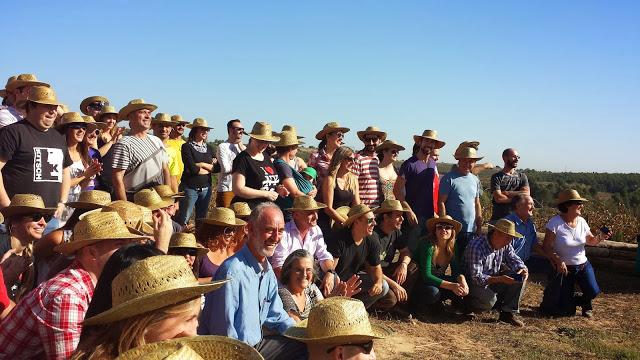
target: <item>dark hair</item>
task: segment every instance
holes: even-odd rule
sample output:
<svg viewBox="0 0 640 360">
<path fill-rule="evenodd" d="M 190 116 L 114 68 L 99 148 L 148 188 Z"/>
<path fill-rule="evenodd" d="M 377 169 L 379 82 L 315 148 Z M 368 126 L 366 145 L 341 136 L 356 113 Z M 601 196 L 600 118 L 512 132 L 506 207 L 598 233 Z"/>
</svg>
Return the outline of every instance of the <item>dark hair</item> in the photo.
<svg viewBox="0 0 640 360">
<path fill-rule="evenodd" d="M 227 130 L 228 132 L 231 128 L 233 124 L 233 123 L 237 122 L 241 122 L 240 121 L 239 119 L 233 119 L 229 121 L 228 120 L 226 127 L 227 125 Z"/>
<path fill-rule="evenodd" d="M 413 147 L 412 148 L 412 155 L 416 155 L 420 149 L 420 146 L 422 146 L 418 143 L 414 143 Z"/>
<path fill-rule="evenodd" d="M 564 202 L 557 205 L 557 207 L 561 213 L 567 213 L 570 206 L 571 206 L 575 204 L 581 204 L 584 202 L 577 200 L 571 200 Z"/>
<path fill-rule="evenodd" d="M 323 140 L 321 140 L 318 146 L 318 150 L 323 150 L 325 149 L 327 145 L 327 141 L 325 137 Z"/>
<path fill-rule="evenodd" d="M 307 250 L 303 249 L 297 249 L 287 256 L 282 266 L 281 271 L 281 283 L 286 287 L 288 284 L 291 276 L 293 263 L 297 260 L 303 258 L 309 258 L 313 261 L 313 257 Z M 315 272 L 314 275 L 315 278 Z"/>
<path fill-rule="evenodd" d="M 209 242 L 214 241 L 218 236 L 223 235 L 226 226 L 210 224 L 202 221 L 196 229 L 195 235 L 197 242 L 204 246 L 204 247 L 209 248 Z"/>
<path fill-rule="evenodd" d="M 517 206 L 520 203 L 518 202 L 525 200 L 528 195 L 521 194 L 517 194 L 511 199 L 510 206 L 512 210 L 516 210 Z"/>
<path fill-rule="evenodd" d="M 511 150 L 512 152 L 512 148 L 509 148 L 505 149 L 502 153 L 502 158 L 505 158 L 508 154 Z"/>
</svg>

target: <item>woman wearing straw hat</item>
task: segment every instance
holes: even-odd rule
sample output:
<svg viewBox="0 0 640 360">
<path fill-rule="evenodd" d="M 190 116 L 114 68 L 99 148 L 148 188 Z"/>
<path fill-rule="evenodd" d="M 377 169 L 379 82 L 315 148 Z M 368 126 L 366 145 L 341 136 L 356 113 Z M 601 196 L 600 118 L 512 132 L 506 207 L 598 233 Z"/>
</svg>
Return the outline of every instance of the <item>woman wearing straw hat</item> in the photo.
<svg viewBox="0 0 640 360">
<path fill-rule="evenodd" d="M 98 140 L 100 136 L 105 130 L 107 127 L 105 123 L 97 122 L 92 118 L 87 116 L 88 117 L 83 117 L 88 125 L 83 141 L 82 146 L 88 149 L 89 158 L 93 161 L 97 161 L 98 163 L 103 164 L 103 157 L 98 148 Z M 111 192 L 109 182 L 105 177 L 105 168 L 103 165 L 103 171 L 99 173 L 95 176 L 93 189 L 103 190 Z"/>
<path fill-rule="evenodd" d="M 585 251 L 585 245 L 595 246 L 604 240 L 608 240 L 611 236 L 611 232 L 605 233 L 599 231 L 597 236 L 593 235 L 585 219 L 581 216 L 584 205 L 588 200 L 584 198 L 574 189 L 567 189 L 559 193 L 556 203 L 560 213 L 551 218 L 546 226 L 545 236 L 543 244 L 543 251 L 553 266 L 555 271 L 550 274 L 549 278 L 540 307 L 543 312 L 558 316 L 571 316 L 575 315 L 576 306 L 581 306 L 583 316 L 589 318 L 593 317 L 593 308 L 592 301 L 600 292 L 592 265 L 587 259 Z M 575 294 L 575 284 L 580 288 L 582 295 Z"/>
<path fill-rule="evenodd" d="M 245 343 L 235 339 L 221 336 L 202 336 L 186 337 L 147 344 L 128 351 L 119 356 L 116 360 L 150 360 L 161 359 L 200 360 L 216 360 L 220 359 L 231 360 L 264 360 L 260 353 L 252 347 Z"/>
<path fill-rule="evenodd" d="M 349 148 L 345 146 L 340 146 L 334 153 L 328 169 L 328 176 L 324 178 L 323 184 L 320 188 L 321 196 L 327 206 L 319 215 L 318 223 L 324 234 L 330 234 L 331 222 L 341 226 L 347 219 L 336 211 L 339 207 L 346 206 L 352 206 L 360 204 L 359 189 L 357 176 L 352 172 L 355 160 L 354 152 Z"/>
<path fill-rule="evenodd" d="M 102 156 L 106 156 L 113 144 L 114 144 L 120 140 L 124 134 L 124 127 L 120 127 L 116 126 L 118 122 L 118 112 L 115 107 L 108 105 L 103 107 L 103 111 L 98 115 L 93 118 L 97 121 L 107 125 L 100 135 L 97 142 L 99 151 Z"/>
<path fill-rule="evenodd" d="M 270 143 L 274 143 L 280 140 L 280 137 L 273 134 L 270 124 L 263 122 L 256 122 L 251 132 L 247 134 L 250 138 L 247 148 L 243 151 L 233 160 L 232 179 L 232 184 L 234 195 L 232 203 L 240 201 L 245 202 L 252 208 L 263 202 L 270 201 L 276 201 L 279 196 L 288 196 L 288 191 L 280 183 L 279 177 L 270 158 L 262 153 Z"/>
<path fill-rule="evenodd" d="M 337 122 L 330 122 L 324 125 L 323 129 L 316 134 L 316 139 L 321 141 L 318 147 L 318 151 L 310 154 L 308 166 L 313 167 L 317 172 L 317 182 L 321 188 L 324 178 L 329 175 L 329 165 L 334 154 L 339 147 L 343 145 L 344 134 L 348 132 L 351 129 L 345 127 L 341 127 Z M 326 199 L 320 198 L 317 200 L 326 202 Z"/>
<path fill-rule="evenodd" d="M 379 169 L 379 174 L 380 184 L 384 198 L 384 200 L 395 200 L 395 195 L 393 194 L 393 190 L 397 177 L 398 177 L 395 163 L 398 159 L 398 152 L 406 149 L 392 140 L 385 140 L 382 144 L 377 147 L 376 151 L 380 160 Z"/>
<path fill-rule="evenodd" d="M 193 266 L 197 257 L 205 256 L 210 250 L 197 243 L 194 235 L 186 233 L 176 233 L 172 235 L 169 245 L 168 255 L 182 256 L 193 270 L 196 277 L 198 277 L 198 268 Z"/>
<path fill-rule="evenodd" d="M 231 245 L 233 250 L 233 254 L 237 253 L 244 245 L 246 241 L 246 237 L 248 234 L 248 228 L 246 224 L 238 229 L 236 229 L 235 233 L 234 238 Z M 230 204 L 237 218 L 247 222 L 251 212 L 251 210 L 247 203 L 243 202 L 237 202 L 233 204 Z"/>
<path fill-rule="evenodd" d="M 224 260 L 234 254 L 235 241 L 234 240 L 235 233 L 243 228 L 247 224 L 243 220 L 236 218 L 235 214 L 232 209 L 216 207 L 211 209 L 207 217 L 203 219 L 199 219 L 200 225 L 197 230 L 196 237 L 199 243 L 209 250 L 207 254 L 202 256 L 199 264 L 197 264 L 199 277 L 201 281 L 208 281 L 213 277 Z"/>
<path fill-rule="evenodd" d="M 166 255 L 157 255 L 136 262 L 114 277 L 112 284 L 112 308 L 84 320 L 85 325 L 103 325 L 105 330 L 92 344 L 85 347 L 86 353 L 77 359 L 99 358 L 104 359 L 114 359 L 123 352 L 146 344 L 171 339 L 196 335 L 201 299 L 201 295 L 215 290 L 224 285 L 228 280 L 218 281 L 206 284 L 199 284 L 187 263 L 181 257 Z"/>
</svg>

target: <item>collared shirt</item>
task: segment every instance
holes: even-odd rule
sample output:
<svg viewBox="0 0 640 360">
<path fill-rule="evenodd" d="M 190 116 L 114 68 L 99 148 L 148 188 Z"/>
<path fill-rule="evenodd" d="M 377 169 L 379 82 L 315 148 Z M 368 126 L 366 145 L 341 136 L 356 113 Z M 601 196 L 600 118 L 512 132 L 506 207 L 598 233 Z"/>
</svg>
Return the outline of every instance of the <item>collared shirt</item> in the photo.
<svg viewBox="0 0 640 360">
<path fill-rule="evenodd" d="M 486 236 L 479 236 L 470 241 L 465 251 L 465 268 L 468 276 L 473 283 L 479 286 L 487 287 L 489 277 L 499 275 L 501 265 L 504 261 L 509 267 L 515 271 L 522 269 L 526 269 L 526 265 L 523 262 L 516 254 L 511 244 L 497 250 L 493 249 Z"/>
<path fill-rule="evenodd" d="M 362 203 L 368 205 L 369 207 L 378 206 L 383 199 L 382 189 L 380 185 L 379 164 L 379 160 L 376 154 L 372 156 L 363 155 L 362 151 L 355 154 L 355 170 L 358 175 L 359 192 L 360 198 Z"/>
<path fill-rule="evenodd" d="M 274 268 L 282 267 L 285 260 L 293 251 L 300 249 L 305 249 L 313 256 L 315 260 L 319 262 L 327 260 L 333 260 L 333 257 L 327 248 L 321 229 L 317 225 L 309 229 L 303 240 L 300 236 L 300 232 L 297 227 L 294 220 L 291 220 L 285 224 L 285 229 L 280 242 L 277 246 L 273 256 L 269 259 L 271 264 Z"/>
<path fill-rule="evenodd" d="M 178 183 L 180 183 L 183 171 L 184 171 L 184 165 L 181 154 L 182 146 L 185 142 L 181 137 L 174 139 L 167 139 L 165 147 L 167 152 L 168 160 L 168 165 L 171 176 L 176 176 Z"/>
<path fill-rule="evenodd" d="M 537 242 L 537 234 L 535 225 L 531 217 L 524 221 L 522 221 L 518 215 L 512 212 L 507 216 L 505 218 L 514 222 L 516 227 L 515 230 L 525 236 L 521 238 L 513 238 L 511 243 L 516 253 L 521 259 L 523 261 L 527 261 L 530 257 L 534 247 Z"/>
<path fill-rule="evenodd" d="M 16 108 L 12 106 L 0 106 L 0 128 L 16 123 L 24 118 L 20 112 Z"/>
<path fill-rule="evenodd" d="M 286 313 L 278 293 L 277 279 L 267 260 L 261 265 L 250 251 L 246 244 L 240 251 L 223 262 L 215 276 L 215 280 L 232 279 L 221 288 L 206 295 L 204 308 L 200 317 L 200 323 L 197 334 L 204 335 L 219 335 L 234 338 L 254 346 L 262 340 L 262 327 L 264 326 L 281 334 L 296 322 Z"/>
<path fill-rule="evenodd" d="M 331 159 L 328 155 L 324 149 L 312 153 L 309 157 L 308 166 L 314 168 L 317 173 L 317 177 L 316 184 L 318 184 L 318 194 L 320 194 L 320 188 L 322 184 L 324 179 L 328 176 L 328 170 Z"/>
<path fill-rule="evenodd" d="M 240 149 L 239 144 L 233 144 L 227 141 L 226 141 L 218 145 L 216 152 L 216 157 L 221 170 L 220 176 L 218 176 L 217 191 L 226 192 L 232 191 L 232 167 L 233 161 L 242 150 Z"/>
<path fill-rule="evenodd" d="M 68 359 L 76 348 L 79 341 L 84 318 L 94 291 L 95 286 L 90 275 L 78 262 L 74 262 L 68 269 L 42 284 L 25 296 L 22 300 L 3 322 L 0 327 L 0 358 L 15 359 Z"/>
</svg>

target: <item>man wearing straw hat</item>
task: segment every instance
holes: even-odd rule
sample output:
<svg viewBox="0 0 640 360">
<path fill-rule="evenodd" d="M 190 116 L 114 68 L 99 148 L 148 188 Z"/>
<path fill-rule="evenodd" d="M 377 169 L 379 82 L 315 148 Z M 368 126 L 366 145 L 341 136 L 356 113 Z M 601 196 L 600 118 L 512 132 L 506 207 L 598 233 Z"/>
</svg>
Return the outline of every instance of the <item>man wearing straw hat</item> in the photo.
<svg viewBox="0 0 640 360">
<path fill-rule="evenodd" d="M 234 119 L 227 122 L 228 139 L 217 146 L 216 157 L 217 161 L 220 166 L 220 173 L 217 180 L 216 202 L 216 206 L 221 207 L 229 207 L 233 198 L 232 183 L 232 165 L 234 160 L 238 154 L 247 148 L 242 142 L 242 136 L 244 133 L 244 128 L 239 119 Z"/>
<path fill-rule="evenodd" d="M 305 344 L 285 338 L 281 334 L 296 322 L 285 311 L 278 293 L 277 279 L 267 258 L 273 255 L 284 229 L 284 216 L 278 206 L 270 202 L 265 202 L 255 207 L 250 216 L 248 224 L 249 233 L 246 244 L 240 251 L 223 262 L 215 274 L 214 280 L 232 279 L 221 290 L 210 293 L 206 296 L 204 308 L 200 317 L 199 335 L 223 335 L 243 341 L 254 347 L 267 359 L 307 359 Z M 275 335 L 266 335 L 265 331 L 277 334 Z"/>
<path fill-rule="evenodd" d="M 170 185 L 170 175 L 167 163 L 167 154 L 161 140 L 154 136 L 147 133 L 151 126 L 151 112 L 155 110 L 157 106 L 147 103 L 142 99 L 133 99 L 119 111 L 118 119 L 129 119 L 130 132 L 113 146 L 113 156 L 111 160 L 112 178 L 115 199 L 126 200 L 131 200 L 135 192 L 161 184 Z"/>
<path fill-rule="evenodd" d="M 172 148 L 177 154 L 175 166 L 175 170 L 169 169 L 176 173 L 177 183 L 179 185 L 181 181 L 182 174 L 184 170 L 184 165 L 181 154 L 182 150 L 182 145 L 184 145 L 185 141 L 183 138 L 185 127 L 187 127 L 188 122 L 184 120 L 181 115 L 176 114 L 171 116 L 171 120 L 173 125 L 169 138 L 170 139 L 165 142 L 165 146 L 169 152 Z"/>
<path fill-rule="evenodd" d="M 500 312 L 499 320 L 518 327 L 524 327 L 524 323 L 515 316 L 519 311 L 519 304 L 524 284 L 528 277 L 528 268 L 516 254 L 511 244 L 513 239 L 523 237 L 515 229 L 515 225 L 511 220 L 500 219 L 494 225 L 488 224 L 492 231 L 489 237 L 483 236 L 477 237 L 468 244 L 465 253 L 465 268 L 469 281 L 469 295 L 467 300 L 470 310 L 487 311 L 492 309 L 496 304 Z M 501 274 L 501 266 L 504 262 L 513 271 L 508 274 Z"/>
<path fill-rule="evenodd" d="M 359 192 L 361 202 L 371 207 L 377 207 L 384 198 L 380 184 L 379 165 L 380 162 L 375 151 L 378 145 L 386 140 L 387 134 L 374 126 L 368 126 L 365 130 L 357 132 L 357 136 L 364 144 L 364 148 L 355 154 L 355 168 L 358 174 Z"/>
<path fill-rule="evenodd" d="M 153 134 L 161 140 L 165 148 L 167 155 L 167 165 L 169 170 L 170 180 L 169 185 L 174 192 L 178 192 L 178 185 L 180 180 L 178 176 L 181 176 L 184 168 L 184 164 L 182 164 L 181 150 L 169 146 L 170 135 L 175 125 L 167 113 L 157 113 L 151 122 Z M 179 163 L 183 165 L 181 169 Z"/>
<path fill-rule="evenodd" d="M 68 359 L 78 344 L 84 317 L 94 292 L 95 285 L 107 260 L 118 248 L 133 241 L 139 241 L 147 238 L 131 232 L 116 212 L 95 212 L 86 214 L 75 226 L 72 241 L 56 246 L 56 250 L 68 256 L 75 255 L 75 261 L 64 271 L 42 284 L 25 296 L 8 317 L 4 320 L 0 329 L 0 358 L 39 359 L 43 358 L 56 359 Z"/>
<path fill-rule="evenodd" d="M 110 102 L 108 98 L 101 96 L 91 96 L 82 100 L 80 107 L 80 111 L 85 115 L 91 116 L 95 118 L 102 113 L 104 107 L 108 106 Z"/>
<path fill-rule="evenodd" d="M 287 337 L 307 344 L 310 360 L 326 360 L 353 359 L 363 360 L 376 358 L 373 341 L 391 335 L 392 331 L 387 327 L 371 324 L 366 310 L 361 301 L 343 297 L 331 297 L 320 302 L 311 309 L 308 319 L 304 320 L 287 330 L 284 335 Z"/>
<path fill-rule="evenodd" d="M 70 171 L 69 167 L 73 162 L 69 155 L 68 148 L 64 137 L 58 132 L 51 129 L 57 116 L 58 103 L 54 90 L 44 86 L 32 86 L 26 105 L 27 116 L 24 120 L 6 127 L 0 132 L 0 208 L 8 206 L 11 197 L 17 193 L 35 193 L 41 195 L 46 206 L 57 208 L 55 217 L 59 218 L 64 210 L 70 187 Z M 50 226 L 57 227 L 57 220 L 51 222 Z"/>
<path fill-rule="evenodd" d="M 7 106 L 4 106 L 5 101 L 3 101 L 3 105 L 0 109 L 0 128 L 13 124 L 25 118 L 26 114 L 25 110 L 21 104 L 24 104 L 28 99 L 31 87 L 38 86 L 50 87 L 50 85 L 37 80 L 36 76 L 32 74 L 20 74 L 20 75 L 10 77 L 7 82 L 2 97 L 6 99 Z"/>
</svg>

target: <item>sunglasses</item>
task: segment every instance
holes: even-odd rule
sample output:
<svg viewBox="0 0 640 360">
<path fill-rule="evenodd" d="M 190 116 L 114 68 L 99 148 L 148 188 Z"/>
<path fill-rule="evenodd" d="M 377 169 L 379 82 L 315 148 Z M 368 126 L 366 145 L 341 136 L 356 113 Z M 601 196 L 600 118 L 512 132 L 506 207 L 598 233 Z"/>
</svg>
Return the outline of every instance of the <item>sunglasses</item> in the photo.
<svg viewBox="0 0 640 360">
<path fill-rule="evenodd" d="M 371 137 L 373 138 L 368 137 L 364 137 L 366 138 L 363 138 L 363 142 L 366 143 L 374 143 L 378 141 L 379 139 L 376 137 Z"/>
<path fill-rule="evenodd" d="M 223 232 L 225 236 L 231 236 L 235 234 L 236 230 L 235 228 L 231 227 L 225 227 Z"/>
<path fill-rule="evenodd" d="M 102 110 L 106 103 L 102 102 L 95 102 L 90 104 L 89 103 L 88 107 L 95 110 Z"/>
<path fill-rule="evenodd" d="M 244 132 L 245 129 L 241 127 L 232 127 L 232 130 L 240 132 Z"/>
<path fill-rule="evenodd" d="M 395 155 L 399 154 L 398 150 L 393 149 L 389 149 L 391 150 L 387 150 L 392 154 Z"/>
<path fill-rule="evenodd" d="M 367 224 L 370 225 L 374 223 L 375 223 L 375 218 L 367 218 Z"/>
<path fill-rule="evenodd" d="M 327 350 L 327 354 L 329 354 L 334 351 L 337 347 L 342 346 L 354 346 L 362 348 L 364 354 L 370 354 L 373 348 L 373 340 L 370 341 L 366 343 L 352 344 L 343 344 L 332 347 Z"/>
<path fill-rule="evenodd" d="M 328 134 L 331 136 L 335 136 L 333 135 L 340 137 L 340 138 L 344 137 L 344 136 L 343 132 L 339 131 L 335 131 L 337 132 L 332 132 Z"/>
<path fill-rule="evenodd" d="M 197 257 L 197 250 L 192 248 L 172 248 L 170 252 L 174 255 L 182 256 L 186 256 L 186 255 L 195 257 L 196 255 Z"/>
<path fill-rule="evenodd" d="M 449 231 L 453 229 L 453 226 L 448 224 L 436 224 L 435 228 L 438 230 L 444 230 Z"/>
<path fill-rule="evenodd" d="M 71 124 L 67 127 L 71 129 L 77 130 L 81 129 L 86 131 L 87 127 L 87 125 L 86 124 L 76 123 L 75 124 Z"/>
<path fill-rule="evenodd" d="M 47 223 L 53 218 L 53 214 L 35 213 L 30 214 L 24 215 L 25 218 L 28 218 L 32 220 L 30 221 L 37 222 L 41 220 L 39 219 L 44 219 Z"/>
</svg>

